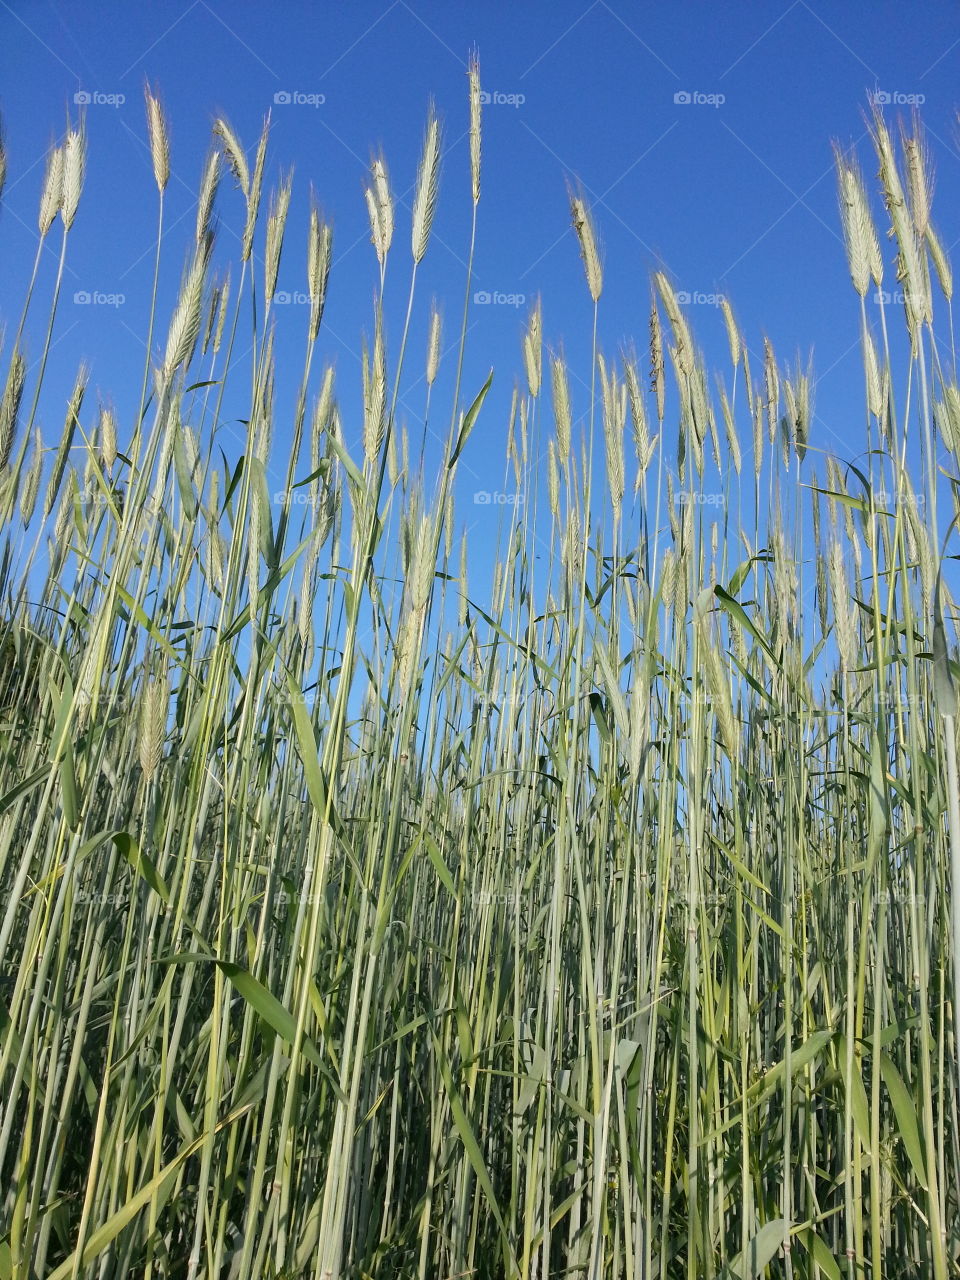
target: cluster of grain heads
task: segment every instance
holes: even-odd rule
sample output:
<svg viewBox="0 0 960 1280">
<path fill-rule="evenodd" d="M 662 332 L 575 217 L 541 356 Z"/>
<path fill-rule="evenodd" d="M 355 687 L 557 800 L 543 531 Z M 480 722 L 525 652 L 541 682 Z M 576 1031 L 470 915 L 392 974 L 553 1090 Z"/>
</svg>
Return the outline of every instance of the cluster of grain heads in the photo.
<svg viewBox="0 0 960 1280">
<path fill-rule="evenodd" d="M 455 502 L 466 474 L 487 463 L 472 434 L 494 412 L 490 378 L 461 402 L 473 244 L 446 439 L 436 483 L 410 449 L 444 387 L 444 298 L 424 304 L 426 393 L 421 416 L 400 394 L 418 274 L 435 223 L 442 130 L 431 105 L 415 182 L 406 316 L 396 349 L 385 269 L 400 212 L 379 154 L 365 185 L 375 303 L 356 388 L 335 377 L 322 323 L 331 273 L 332 230 L 312 198 L 300 260 L 283 249 L 295 208 L 289 174 L 271 183 L 265 128 L 252 160 L 220 118 L 184 246 L 187 264 L 158 353 L 150 337 L 140 406 L 88 394 L 85 367 L 76 375 L 60 440 L 45 445 L 37 408 L 56 405 L 20 331 L 6 356 L 0 412 L 5 528 L 0 658 L 0 1261 L 11 1275 L 320 1276 L 477 1274 L 523 1280 L 573 1273 L 644 1278 L 956 1274 L 960 1178 L 953 1073 L 960 980 L 960 856 L 953 604 L 928 470 L 905 447 L 910 412 L 956 453 L 960 400 L 928 305 L 906 316 L 915 339 L 901 366 L 891 354 L 884 310 L 862 305 L 883 276 L 871 200 L 854 157 L 837 152 L 840 210 L 862 340 L 866 428 L 882 432 L 862 469 L 830 454 L 818 478 L 813 368 L 779 363 L 772 340 L 753 340 L 722 307 L 730 363 L 714 379 L 668 276 L 655 274 L 645 347 L 613 347 L 597 330 L 603 275 L 596 225 L 579 193 L 569 201 L 593 313 L 592 348 L 573 346 L 580 321 L 532 306 L 509 410 L 505 468 L 518 493 L 489 566 Z M 877 118 L 874 139 L 901 270 L 950 290 L 950 263 L 931 229 L 930 166 L 916 124 L 895 139 Z M 41 195 L 41 242 L 63 213 L 64 238 L 76 215 L 85 144 L 79 127 L 50 152 Z M 277 331 L 289 316 L 260 307 L 296 271 L 310 290 L 306 359 L 292 375 Z M 146 125 L 159 201 L 157 272 L 171 159 L 158 94 L 146 90 Z M 471 58 L 464 111 L 474 232 L 480 192 L 482 82 Z M 212 231 L 222 165 L 241 190 L 236 274 Z M 219 424 L 236 417 L 247 430 L 232 452 Z M 741 477 L 743 443 L 754 437 L 754 477 Z M 604 457 L 579 427 L 600 418 Z M 288 435 L 276 419 L 287 400 L 296 406 Z"/>
</svg>

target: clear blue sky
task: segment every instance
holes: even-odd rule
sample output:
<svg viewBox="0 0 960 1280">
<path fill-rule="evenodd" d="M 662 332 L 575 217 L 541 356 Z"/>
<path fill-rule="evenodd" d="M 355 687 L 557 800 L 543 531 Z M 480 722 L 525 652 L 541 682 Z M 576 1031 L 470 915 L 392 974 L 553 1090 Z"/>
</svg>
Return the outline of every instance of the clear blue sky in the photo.
<svg viewBox="0 0 960 1280">
<path fill-rule="evenodd" d="M 159 323 L 163 335 L 192 233 L 195 195 L 213 118 L 223 112 L 252 152 L 266 111 L 273 114 L 267 185 L 292 164 L 296 180 L 279 288 L 303 290 L 303 245 L 310 184 L 335 224 L 335 259 L 319 357 L 335 359 L 342 394 L 358 385 L 360 334 L 369 325 L 377 273 L 362 191 L 372 149 L 383 146 L 396 192 L 410 201 L 428 98 L 432 93 L 445 122 L 445 157 L 435 234 L 422 271 L 410 383 L 420 377 L 428 297 L 440 296 L 450 337 L 459 324 L 469 229 L 466 58 L 478 49 L 484 88 L 494 99 L 484 111 L 484 166 L 475 288 L 527 298 L 527 305 L 473 305 L 465 393 L 470 396 L 493 364 L 498 378 L 461 472 L 461 493 L 502 487 L 505 419 L 529 302 L 543 295 L 545 340 L 563 344 L 578 374 L 588 380 L 591 308 L 569 219 L 564 181 L 577 177 L 593 206 L 604 247 L 606 282 L 601 305 L 601 345 L 610 353 L 625 337 L 646 343 L 650 270 L 660 265 L 690 295 L 729 295 L 757 363 L 766 333 L 781 360 L 814 352 L 818 417 L 811 443 L 830 448 L 849 436 L 851 457 L 863 449 L 862 372 L 857 344 L 858 302 L 849 282 L 840 234 L 830 141 L 857 145 L 870 182 L 875 171 L 864 119 L 868 91 L 920 98 L 936 166 L 934 220 L 950 250 L 960 230 L 957 108 L 960 103 L 960 11 L 954 3 L 866 3 L 630 4 L 624 0 L 536 3 L 229 3 L 205 0 L 71 4 L 58 0 L 0 0 L 0 97 L 9 154 L 9 178 L 0 213 L 0 321 L 14 329 L 36 242 L 36 210 L 46 150 L 85 93 L 90 167 L 72 244 L 42 425 L 51 440 L 59 433 L 66 391 L 81 356 L 92 361 L 94 383 L 129 412 L 138 390 L 152 274 L 155 197 L 143 112 L 144 78 L 158 87 L 170 122 L 172 158 Z M 388 287 L 394 352 L 406 294 L 410 214 L 401 209 Z M 721 312 L 703 300 L 688 308 L 699 340 L 717 367 L 729 370 Z M 233 252 L 242 223 L 239 194 L 225 181 L 218 199 L 222 252 Z M 297 316 L 279 347 L 291 399 L 301 367 L 302 318 Z M 124 295 L 123 306 L 72 304 L 81 291 Z M 422 404 L 422 387 L 404 395 L 412 428 Z M 43 283 L 53 280 L 55 237 L 51 237 Z M 575 408 L 587 409 L 583 384 L 575 384 Z M 461 509 L 462 519 L 494 517 Z M 676 101 L 679 93 L 713 101 Z"/>
</svg>

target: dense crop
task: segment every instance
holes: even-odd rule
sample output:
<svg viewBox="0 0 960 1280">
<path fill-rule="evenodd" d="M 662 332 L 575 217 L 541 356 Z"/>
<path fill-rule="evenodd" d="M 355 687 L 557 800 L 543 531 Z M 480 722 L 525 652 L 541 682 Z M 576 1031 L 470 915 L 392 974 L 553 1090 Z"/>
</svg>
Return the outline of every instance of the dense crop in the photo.
<svg viewBox="0 0 960 1280">
<path fill-rule="evenodd" d="M 412 252 L 408 323 L 438 199 L 440 121 L 429 115 L 407 243 L 383 158 L 373 160 L 367 196 L 380 291 L 363 363 L 362 423 L 343 425 L 333 369 L 315 367 L 332 254 L 331 230 L 316 208 L 307 227 L 305 353 L 291 435 L 274 447 L 275 285 L 291 249 L 289 178 L 263 199 L 267 130 L 253 156 L 218 119 L 179 300 L 165 331 L 151 323 L 139 406 L 128 423 L 77 374 L 61 438 L 50 446 L 36 426 L 71 226 L 82 204 L 86 137 L 78 126 L 51 152 L 39 212 L 40 239 L 63 238 L 49 319 L 35 325 L 39 274 L 7 344 L 0 420 L 3 538 L 0 629 L 0 1275 L 270 1277 L 936 1277 L 960 1276 L 960 1184 L 955 977 L 960 921 L 954 618 L 940 551 L 957 504 L 960 400 L 948 314 L 953 277 L 930 220 L 927 158 L 916 127 L 895 143 L 878 113 L 871 124 L 897 267 L 886 262 L 856 161 L 836 155 L 851 280 L 860 304 L 865 399 L 859 462 L 827 453 L 811 431 L 813 372 L 753 353 L 726 305 L 730 366 L 713 381 L 668 278 L 655 275 L 644 356 L 602 347 L 603 263 L 589 206 L 572 190 L 571 210 L 595 318 L 589 396 L 545 345 L 539 304 L 526 327 L 493 583 L 480 582 L 468 541 L 458 539 L 456 471 L 482 434 L 486 387 L 464 385 L 464 334 L 445 352 L 438 311 L 430 319 L 423 417 L 446 436 L 437 476 L 426 478 L 395 411 L 409 332 L 388 352 L 381 305 L 388 266 Z M 232 175 L 245 209 L 232 291 L 211 226 L 218 186 Z M 245 447 L 228 458 L 215 435 L 225 397 L 247 387 Z M 170 168 L 163 112 L 148 94 L 148 127 L 161 210 Z M 474 231 L 481 190 L 479 73 L 472 67 L 469 120 Z M 429 402 L 442 364 L 454 392 L 447 428 Z M 886 282 L 903 297 L 870 311 L 865 300 Z M 279 504 L 267 477 L 286 475 Z"/>
</svg>

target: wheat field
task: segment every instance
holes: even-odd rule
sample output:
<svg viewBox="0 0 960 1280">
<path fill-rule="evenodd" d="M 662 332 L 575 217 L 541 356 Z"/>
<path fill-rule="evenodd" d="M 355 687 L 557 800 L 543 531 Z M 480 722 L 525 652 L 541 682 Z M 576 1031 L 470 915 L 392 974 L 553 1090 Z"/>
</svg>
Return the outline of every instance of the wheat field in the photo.
<svg viewBox="0 0 960 1280">
<path fill-rule="evenodd" d="M 929 158 L 919 123 L 871 118 L 875 190 L 855 156 L 836 150 L 839 208 L 862 347 L 862 421 L 848 457 L 813 430 L 816 375 L 744 335 L 724 303 L 730 362 L 710 371 L 667 273 L 654 273 L 636 347 L 610 347 L 603 334 L 604 264 L 593 213 L 575 187 L 569 205 L 593 326 L 592 347 L 562 356 L 563 319 L 533 305 L 515 367 L 472 382 L 467 350 L 468 270 L 459 338 L 416 289 L 440 196 L 473 207 L 472 267 L 483 180 L 480 74 L 470 65 L 469 171 L 440 177 L 441 119 L 429 111 L 409 221 L 377 156 L 366 187 L 376 291 L 359 392 L 346 397 L 324 352 L 323 313 L 333 257 L 332 228 L 315 205 L 305 229 L 288 225 L 291 178 L 265 192 L 268 127 L 252 152 L 220 118 L 202 172 L 195 227 L 163 238 L 170 160 L 164 109 L 148 90 L 146 118 L 157 196 L 154 294 L 139 401 L 119 411 L 77 370 L 59 439 L 38 427 L 73 224 L 98 193 L 83 190 L 88 139 L 81 120 L 49 152 L 37 228 L 60 267 L 52 280 L 36 263 L 26 299 L 4 298 L 0 593 L 0 1277 L 381 1278 L 916 1278 L 960 1276 L 960 1139 L 957 1022 L 960 952 L 960 801 L 949 545 L 957 512 L 960 423 L 950 264 L 931 220 Z M 496 559 L 489 575 L 467 533 L 457 469 L 482 442 L 494 397 L 515 375 Z M 301 273 L 300 369 L 279 358 L 274 305 L 281 256 Z M 388 263 L 392 290 L 409 287 L 405 328 L 388 343 L 383 312 Z M 229 457 L 213 427 L 239 396 L 246 437 Z M 156 290 L 175 253 L 186 257 L 178 301 L 166 315 Z M 422 420 L 399 421 L 399 388 L 421 372 Z M 286 387 L 297 409 L 276 441 L 275 387 Z M 420 442 L 428 427 L 442 441 L 431 473 Z M 216 231 L 216 211 L 236 224 L 235 252 Z M 900 288 L 903 300 L 868 309 L 875 290 Z M 407 341 L 416 316 L 429 334 L 426 352 Z"/>
</svg>

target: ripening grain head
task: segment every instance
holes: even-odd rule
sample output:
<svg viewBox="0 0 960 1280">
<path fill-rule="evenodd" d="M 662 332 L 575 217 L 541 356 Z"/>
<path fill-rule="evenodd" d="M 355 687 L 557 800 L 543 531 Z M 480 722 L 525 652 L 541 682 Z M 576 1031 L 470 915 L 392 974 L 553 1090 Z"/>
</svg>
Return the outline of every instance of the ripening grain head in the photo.
<svg viewBox="0 0 960 1280">
<path fill-rule="evenodd" d="M 425 254 L 431 231 L 437 203 L 439 187 L 439 173 L 441 154 L 441 125 L 432 101 L 429 110 L 415 192 L 412 222 L 412 247 L 414 263 L 418 264 Z"/>
<path fill-rule="evenodd" d="M 569 197 L 572 221 L 579 246 L 591 298 L 596 305 L 601 294 L 603 285 L 603 272 L 597 237 L 592 216 L 583 197 L 569 188 Z"/>
<path fill-rule="evenodd" d="M 149 85 L 145 85 L 145 98 L 149 139 L 154 176 L 159 191 L 163 193 L 169 180 L 170 170 L 169 142 L 166 122 L 158 95 L 150 89 Z"/>
</svg>

